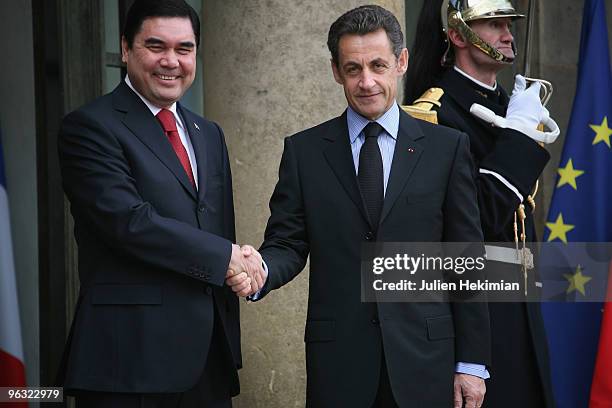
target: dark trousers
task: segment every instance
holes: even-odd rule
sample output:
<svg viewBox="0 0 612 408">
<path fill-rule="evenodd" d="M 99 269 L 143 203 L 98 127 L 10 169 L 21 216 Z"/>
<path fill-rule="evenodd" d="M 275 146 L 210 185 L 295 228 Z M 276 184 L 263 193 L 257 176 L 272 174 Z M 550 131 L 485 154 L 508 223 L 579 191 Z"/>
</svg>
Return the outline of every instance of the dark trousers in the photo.
<svg viewBox="0 0 612 408">
<path fill-rule="evenodd" d="M 381 358 L 381 366 L 379 384 L 377 393 L 376 398 L 371 408 L 399 408 L 395 400 L 393 395 L 385 359 L 384 352 Z"/>
<path fill-rule="evenodd" d="M 82 391 L 75 392 L 75 408 L 232 408 L 230 388 L 233 381 L 238 381 L 236 370 L 232 369 L 232 359 L 220 321 L 215 310 L 215 320 L 211 343 L 206 363 L 202 375 L 194 387 L 187 391 L 180 393 L 149 394 Z"/>
<path fill-rule="evenodd" d="M 508 408 L 512 407 L 531 408 L 539 408 L 546 407 L 543 384 L 537 362 L 537 357 L 534 348 L 534 340 L 529 325 L 529 318 L 526 307 L 539 306 L 538 304 L 516 303 L 490 303 L 489 308 L 491 324 L 492 342 L 492 362 L 491 377 L 487 382 L 487 388 L 483 408 Z M 508 352 L 509 347 L 513 348 L 512 353 Z M 540 339 L 543 343 L 546 339 Z"/>
</svg>

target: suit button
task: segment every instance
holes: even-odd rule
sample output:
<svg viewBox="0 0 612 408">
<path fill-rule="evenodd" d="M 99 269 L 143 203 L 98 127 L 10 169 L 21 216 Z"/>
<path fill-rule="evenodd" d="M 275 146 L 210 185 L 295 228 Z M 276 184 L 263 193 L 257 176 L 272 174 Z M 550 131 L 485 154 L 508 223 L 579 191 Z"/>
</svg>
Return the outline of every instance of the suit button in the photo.
<svg viewBox="0 0 612 408">
<path fill-rule="evenodd" d="M 365 234 L 365 238 L 367 241 L 371 241 L 374 237 L 374 234 L 370 231 Z"/>
<path fill-rule="evenodd" d="M 211 295 L 212 293 L 213 292 L 211 287 L 209 286 L 207 286 L 205 290 L 205 291 L 207 295 Z"/>
<path fill-rule="evenodd" d="M 204 204 L 200 204 L 198 207 L 198 211 L 202 213 L 205 212 L 205 206 Z"/>
<path fill-rule="evenodd" d="M 378 318 L 372 318 L 371 321 L 372 324 L 377 325 L 379 324 L 379 322 Z"/>
</svg>

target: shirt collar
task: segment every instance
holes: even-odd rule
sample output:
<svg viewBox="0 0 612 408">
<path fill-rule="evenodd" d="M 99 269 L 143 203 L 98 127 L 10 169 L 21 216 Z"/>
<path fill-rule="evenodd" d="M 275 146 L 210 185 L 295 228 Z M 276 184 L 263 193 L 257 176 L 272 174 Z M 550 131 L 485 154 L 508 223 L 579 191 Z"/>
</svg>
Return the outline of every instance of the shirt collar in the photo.
<svg viewBox="0 0 612 408">
<path fill-rule="evenodd" d="M 456 66 L 454 66 L 455 71 L 456 71 L 480 86 L 491 91 L 496 91 L 497 89 L 497 82 L 495 82 L 494 86 L 491 86 L 484 83 L 472 77 L 468 74 L 466 73 Z"/>
<path fill-rule="evenodd" d="M 399 126 L 399 118 L 400 114 L 398 105 L 395 102 L 384 114 L 375 121 L 382 126 L 385 131 L 394 139 L 397 139 L 397 137 Z M 349 133 L 349 139 L 351 144 L 354 143 L 370 120 L 364 117 L 355 111 L 349 106 L 347 110 L 347 121 Z"/>
<path fill-rule="evenodd" d="M 135 89 L 130 80 L 128 75 L 126 73 L 125 80 L 126 83 L 136 94 L 145 104 L 155 117 L 162 109 L 153 104 L 149 101 Z M 181 119 L 177 112 L 177 105 L 175 101 L 168 109 L 172 112 L 174 116 L 178 126 L 183 129 L 184 129 Z"/>
</svg>

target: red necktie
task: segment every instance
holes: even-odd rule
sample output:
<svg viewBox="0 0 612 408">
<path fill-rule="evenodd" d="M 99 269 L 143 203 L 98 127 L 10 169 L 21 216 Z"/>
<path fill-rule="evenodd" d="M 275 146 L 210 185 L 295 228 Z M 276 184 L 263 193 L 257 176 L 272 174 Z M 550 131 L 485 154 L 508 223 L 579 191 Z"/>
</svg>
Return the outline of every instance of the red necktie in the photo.
<svg viewBox="0 0 612 408">
<path fill-rule="evenodd" d="M 176 125 L 176 122 L 173 113 L 167 109 L 162 109 L 156 116 L 168 138 L 177 156 L 189 179 L 192 185 L 195 187 L 195 181 L 193 175 L 192 170 L 187 152 L 181 141 Z"/>
</svg>

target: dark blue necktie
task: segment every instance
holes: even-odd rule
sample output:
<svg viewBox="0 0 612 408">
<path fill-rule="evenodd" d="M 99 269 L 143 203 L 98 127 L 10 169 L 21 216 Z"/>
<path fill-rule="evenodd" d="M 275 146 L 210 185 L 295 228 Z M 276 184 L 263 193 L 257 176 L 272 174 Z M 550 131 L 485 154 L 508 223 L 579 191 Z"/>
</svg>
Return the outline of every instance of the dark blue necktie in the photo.
<svg viewBox="0 0 612 408">
<path fill-rule="evenodd" d="M 361 148 L 359 156 L 358 178 L 361 191 L 372 227 L 376 230 L 379 223 L 383 205 L 384 195 L 383 162 L 377 139 L 379 135 L 383 130 L 382 126 L 375 122 L 370 122 L 364 129 L 365 141 Z"/>
</svg>

